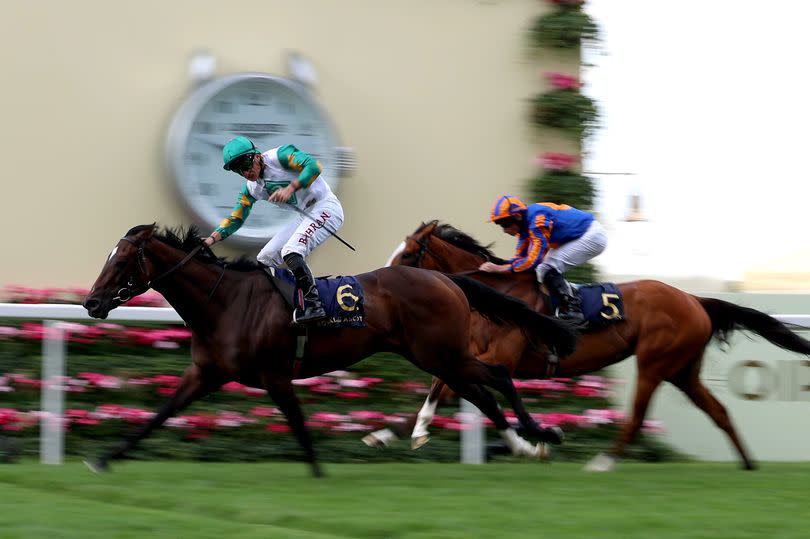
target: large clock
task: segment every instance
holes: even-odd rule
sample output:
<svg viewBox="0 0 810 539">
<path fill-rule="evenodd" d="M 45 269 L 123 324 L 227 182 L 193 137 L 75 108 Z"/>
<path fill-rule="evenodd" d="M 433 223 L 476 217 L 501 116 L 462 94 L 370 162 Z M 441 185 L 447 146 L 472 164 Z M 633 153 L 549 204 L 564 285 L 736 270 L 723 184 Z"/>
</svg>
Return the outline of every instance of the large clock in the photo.
<svg viewBox="0 0 810 539">
<path fill-rule="evenodd" d="M 241 135 L 249 137 L 262 152 L 284 144 L 291 144 L 317 158 L 325 168 L 323 176 L 333 191 L 337 192 L 341 172 L 338 168 L 341 154 L 336 134 L 328 118 L 303 85 L 293 81 L 262 73 L 241 73 L 213 80 L 204 84 L 188 97 L 173 118 L 168 132 L 167 151 L 169 166 L 176 190 L 195 220 L 207 229 L 202 231 L 206 234 L 230 214 L 245 180 L 239 176 L 222 168 L 222 148 L 233 137 Z M 257 202 L 243 226 L 231 237 L 243 244 L 253 246 L 265 243 L 296 214 L 264 202 Z"/>
</svg>

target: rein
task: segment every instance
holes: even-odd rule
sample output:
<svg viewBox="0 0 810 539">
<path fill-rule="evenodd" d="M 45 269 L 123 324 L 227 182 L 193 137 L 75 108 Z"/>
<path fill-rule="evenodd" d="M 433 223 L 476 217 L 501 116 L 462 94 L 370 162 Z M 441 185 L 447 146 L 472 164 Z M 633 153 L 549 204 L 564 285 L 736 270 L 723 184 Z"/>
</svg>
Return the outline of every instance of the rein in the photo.
<svg viewBox="0 0 810 539">
<path fill-rule="evenodd" d="M 153 279 L 149 280 L 149 275 L 146 269 L 146 262 L 144 248 L 144 244 L 140 244 L 131 239 L 123 236 L 121 239 L 128 242 L 137 248 L 138 264 L 141 271 L 147 280 L 145 284 L 136 287 L 133 281 L 133 276 L 130 276 L 126 286 L 121 288 L 113 299 L 118 301 L 124 303 L 154 287 L 154 285 L 170 275 L 183 266 L 197 254 L 206 245 L 202 242 L 185 256 L 182 260 L 169 269 Z M 214 292 L 218 286 L 225 272 L 225 267 L 213 289 L 209 294 L 208 300 L 210 300 Z"/>
</svg>

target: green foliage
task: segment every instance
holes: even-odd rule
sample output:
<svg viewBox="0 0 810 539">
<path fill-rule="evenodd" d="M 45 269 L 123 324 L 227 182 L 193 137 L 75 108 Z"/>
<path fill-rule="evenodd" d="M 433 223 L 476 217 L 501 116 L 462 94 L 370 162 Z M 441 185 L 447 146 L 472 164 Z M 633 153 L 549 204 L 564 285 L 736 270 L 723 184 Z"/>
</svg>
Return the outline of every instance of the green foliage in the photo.
<svg viewBox="0 0 810 539">
<path fill-rule="evenodd" d="M 544 170 L 529 181 L 529 190 L 532 200 L 540 202 L 550 202 L 558 204 L 566 204 L 584 210 L 590 210 L 594 207 L 595 190 L 591 179 L 573 170 Z"/>
<path fill-rule="evenodd" d="M 561 129 L 576 137 L 581 138 L 593 129 L 597 127 L 599 114 L 594 100 L 582 93 L 579 89 L 566 88 L 564 89 L 553 89 L 535 97 L 532 104 L 532 120 L 536 125 Z"/>
<path fill-rule="evenodd" d="M 549 13 L 536 18 L 530 30 L 530 40 L 535 47 L 545 47 L 559 49 L 574 49 L 580 47 L 585 42 L 597 42 L 599 38 L 598 28 L 592 18 L 578 7 L 570 6 L 561 6 Z"/>
</svg>

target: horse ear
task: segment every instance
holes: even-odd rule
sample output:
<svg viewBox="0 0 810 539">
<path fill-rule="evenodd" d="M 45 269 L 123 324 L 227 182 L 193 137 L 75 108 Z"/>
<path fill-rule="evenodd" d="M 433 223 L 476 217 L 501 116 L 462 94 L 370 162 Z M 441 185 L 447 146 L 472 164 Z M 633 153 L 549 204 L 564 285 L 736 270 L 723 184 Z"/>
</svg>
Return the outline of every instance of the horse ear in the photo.
<svg viewBox="0 0 810 539">
<path fill-rule="evenodd" d="M 145 225 L 143 230 L 139 231 L 136 236 L 141 242 L 145 242 L 151 239 L 156 229 L 156 222 L 154 222 L 150 225 Z"/>
<path fill-rule="evenodd" d="M 438 226 L 439 222 L 438 220 L 431 220 L 423 230 L 424 234 L 427 235 L 432 235 L 437 226 Z"/>
</svg>

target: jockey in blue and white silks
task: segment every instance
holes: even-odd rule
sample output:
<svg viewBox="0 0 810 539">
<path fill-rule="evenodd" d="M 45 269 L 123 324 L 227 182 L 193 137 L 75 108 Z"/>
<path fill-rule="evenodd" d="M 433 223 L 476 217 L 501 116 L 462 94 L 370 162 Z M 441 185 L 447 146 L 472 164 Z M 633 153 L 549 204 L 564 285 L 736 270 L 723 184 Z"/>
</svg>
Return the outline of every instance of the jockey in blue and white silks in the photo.
<svg viewBox="0 0 810 539">
<path fill-rule="evenodd" d="M 565 205 L 544 202 L 527 205 L 518 197 L 506 195 L 497 199 L 490 213 L 490 221 L 502 227 L 505 233 L 518 237 L 518 241 L 515 254 L 507 264 L 502 265 L 486 262 L 479 268 L 483 271 L 498 272 L 517 272 L 536 271 L 538 279 L 560 303 L 562 307 L 560 317 L 580 324 L 583 320 L 579 301 L 562 275 L 565 271 L 584 263 L 603 252 L 606 246 L 607 240 L 604 228 L 590 213 Z"/>
</svg>

